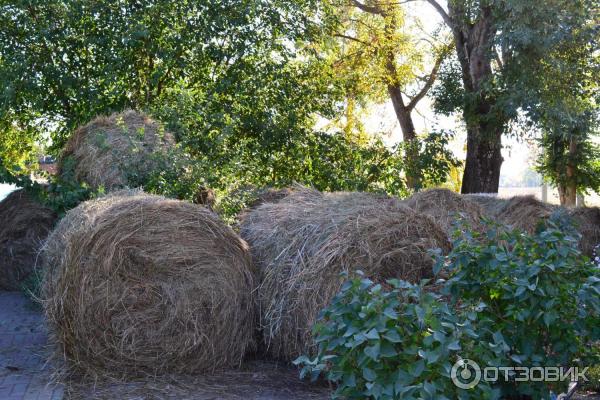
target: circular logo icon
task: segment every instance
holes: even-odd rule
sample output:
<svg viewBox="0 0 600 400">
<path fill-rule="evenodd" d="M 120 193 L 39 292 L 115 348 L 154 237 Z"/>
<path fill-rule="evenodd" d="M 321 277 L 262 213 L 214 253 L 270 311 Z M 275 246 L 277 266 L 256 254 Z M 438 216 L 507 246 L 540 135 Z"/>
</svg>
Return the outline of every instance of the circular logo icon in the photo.
<svg viewBox="0 0 600 400">
<path fill-rule="evenodd" d="M 456 362 L 453 366 L 451 370 L 451 378 L 453 382 L 458 388 L 465 389 L 472 389 L 480 382 L 481 378 L 481 370 L 479 366 L 475 361 L 468 359 L 461 359 Z"/>
</svg>

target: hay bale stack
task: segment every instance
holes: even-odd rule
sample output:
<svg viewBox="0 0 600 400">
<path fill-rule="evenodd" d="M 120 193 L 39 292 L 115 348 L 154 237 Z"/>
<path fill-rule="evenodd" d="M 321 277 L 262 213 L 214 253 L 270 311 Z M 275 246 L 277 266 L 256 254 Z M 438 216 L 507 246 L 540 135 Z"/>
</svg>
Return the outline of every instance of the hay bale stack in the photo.
<svg viewBox="0 0 600 400">
<path fill-rule="evenodd" d="M 137 192 L 122 192 L 85 203 L 70 211 L 47 240 L 43 252 L 46 277 L 43 289 L 44 307 L 58 357 L 65 357 L 72 370 L 93 376 L 106 375 L 122 378 L 165 372 L 201 372 L 239 365 L 247 351 L 254 348 L 255 319 L 253 294 L 254 280 L 247 244 L 205 207 Z"/>
<path fill-rule="evenodd" d="M 260 270 L 261 280 L 258 292 L 263 342 L 269 355 L 275 358 L 289 361 L 300 355 L 315 350 L 310 331 L 319 313 L 339 291 L 343 282 L 340 273 L 361 270 L 377 281 L 399 278 L 415 282 L 432 275 L 432 260 L 427 251 L 434 248 L 450 249 L 444 231 L 431 219 L 404 206 L 396 199 L 364 193 L 324 193 L 304 188 L 296 188 L 288 196 L 276 203 L 266 203 L 248 212 L 241 224 L 241 236 L 250 243 L 253 258 Z"/>
<path fill-rule="evenodd" d="M 583 253 L 592 258 L 594 257 L 594 248 L 600 244 L 600 208 L 596 207 L 578 207 L 567 211 L 573 221 L 576 228 L 582 236 L 580 242 L 580 248 Z"/>
<path fill-rule="evenodd" d="M 174 140 L 171 134 L 165 131 L 161 125 L 146 115 L 132 110 L 128 110 L 122 113 L 116 113 L 109 116 L 100 116 L 76 130 L 67 143 L 61 156 L 58 167 L 59 173 L 64 178 L 86 183 L 93 188 L 103 187 L 108 191 L 118 188 L 141 186 L 152 172 L 162 168 L 168 152 L 174 145 Z"/>
<path fill-rule="evenodd" d="M 432 217 L 447 233 L 451 237 L 455 229 L 453 225 L 458 218 L 462 218 L 472 227 L 477 230 L 481 230 L 481 219 L 483 215 L 483 210 L 477 203 L 450 190 L 441 188 L 436 188 L 418 192 L 411 196 L 406 202 L 407 206 L 418 212 L 426 214 Z"/>
<path fill-rule="evenodd" d="M 534 233 L 539 223 L 549 218 L 554 210 L 555 207 L 537 200 L 533 195 L 528 195 L 526 196 L 516 196 L 506 200 L 506 201 L 498 211 L 497 209 L 495 217 L 503 223 L 522 230 L 529 233 Z"/>
<path fill-rule="evenodd" d="M 10 193 L 0 204 L 0 290 L 19 290 L 22 283 L 33 271 L 39 249 L 55 223 L 57 218 L 56 214 L 50 209 L 44 206 L 27 194 L 25 190 L 21 189 Z"/>
</svg>

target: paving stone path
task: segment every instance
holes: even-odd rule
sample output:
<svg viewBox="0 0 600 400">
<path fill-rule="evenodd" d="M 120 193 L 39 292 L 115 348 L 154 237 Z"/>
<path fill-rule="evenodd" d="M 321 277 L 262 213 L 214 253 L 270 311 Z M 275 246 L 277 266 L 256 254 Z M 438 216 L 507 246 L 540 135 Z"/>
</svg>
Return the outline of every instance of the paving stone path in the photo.
<svg viewBox="0 0 600 400">
<path fill-rule="evenodd" d="M 0 292 L 0 400 L 62 400 L 64 389 L 60 386 L 50 384 L 50 369 L 46 362 L 47 348 L 46 350 L 47 337 L 42 315 L 21 292 Z"/>
</svg>

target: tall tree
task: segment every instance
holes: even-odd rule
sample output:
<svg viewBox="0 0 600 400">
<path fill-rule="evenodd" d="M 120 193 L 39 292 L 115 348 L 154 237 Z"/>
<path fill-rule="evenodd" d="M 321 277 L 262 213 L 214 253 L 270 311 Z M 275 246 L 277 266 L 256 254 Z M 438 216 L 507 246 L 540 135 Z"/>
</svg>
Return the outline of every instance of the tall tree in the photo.
<svg viewBox="0 0 600 400">
<path fill-rule="evenodd" d="M 532 71 L 529 66 L 540 64 L 547 53 L 564 40 L 565 35 L 563 21 L 570 20 L 577 16 L 579 7 L 596 0 L 557 0 L 540 5 L 536 0 L 448 0 L 444 7 L 438 0 L 425 0 L 438 12 L 453 33 L 456 54 L 459 66 L 463 93 L 458 107 L 462 112 L 467 130 L 467 153 L 465 169 L 461 191 L 465 193 L 488 192 L 497 192 L 502 162 L 502 135 L 507 132 L 510 123 L 517 119 L 522 100 L 530 89 L 526 84 L 527 79 L 522 76 Z"/>
<path fill-rule="evenodd" d="M 537 68 L 538 72 L 536 82 L 538 83 L 537 100 L 540 106 L 530 108 L 529 117 L 541 130 L 541 155 L 538 161 L 538 170 L 558 188 L 561 205 L 575 207 L 577 194 L 591 189 L 597 192 L 600 188 L 600 148 L 594 139 L 599 135 L 600 117 L 600 51 L 598 39 L 599 29 L 598 21 L 593 19 L 593 14 L 589 13 L 589 23 L 585 26 L 577 26 L 570 40 L 548 55 L 544 63 Z"/>
<path fill-rule="evenodd" d="M 356 128 L 359 136 L 364 136 L 361 131 L 362 126 L 356 121 L 357 103 L 373 101 L 378 103 L 387 98 L 392 102 L 396 118 L 402 131 L 407 185 L 414 190 L 419 190 L 422 186 L 423 174 L 419 166 L 419 159 L 422 148 L 413 120 L 413 113 L 418 103 L 426 96 L 436 80 L 441 63 L 448 54 L 448 45 L 442 40 L 427 41 L 419 40 L 416 33 L 406 24 L 404 12 L 399 3 L 382 0 L 354 0 L 349 2 L 333 0 L 332 4 L 339 22 L 333 35 L 336 40 L 337 53 L 334 60 L 335 70 L 345 88 L 347 97 L 346 111 L 346 130 Z M 424 67 L 429 58 L 434 62 L 431 67 Z"/>
</svg>

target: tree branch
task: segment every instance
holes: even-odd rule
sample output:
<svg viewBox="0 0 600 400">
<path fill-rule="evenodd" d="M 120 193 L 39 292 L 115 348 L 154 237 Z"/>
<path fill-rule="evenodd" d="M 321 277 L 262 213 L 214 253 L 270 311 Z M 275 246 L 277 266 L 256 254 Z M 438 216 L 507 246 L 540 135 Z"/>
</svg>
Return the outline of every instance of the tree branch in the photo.
<svg viewBox="0 0 600 400">
<path fill-rule="evenodd" d="M 444 49 L 441 52 L 438 56 L 425 84 L 417 94 L 411 99 L 406 108 L 412 111 L 416 107 L 417 103 L 423 99 L 427 94 L 432 87 L 435 82 L 437 78 L 438 73 L 442 63 L 448 54 L 449 46 Z"/>
<path fill-rule="evenodd" d="M 360 43 L 369 46 L 367 45 L 371 45 L 369 43 L 359 39 L 358 38 L 342 34 L 334 34 L 335 37 L 339 37 L 345 39 L 346 39 Z"/>
<path fill-rule="evenodd" d="M 376 6 L 369 6 L 360 2 L 357 0 L 351 0 L 353 5 L 365 12 L 373 14 L 382 15 L 383 17 L 384 13 L 383 10 Z"/>
</svg>

